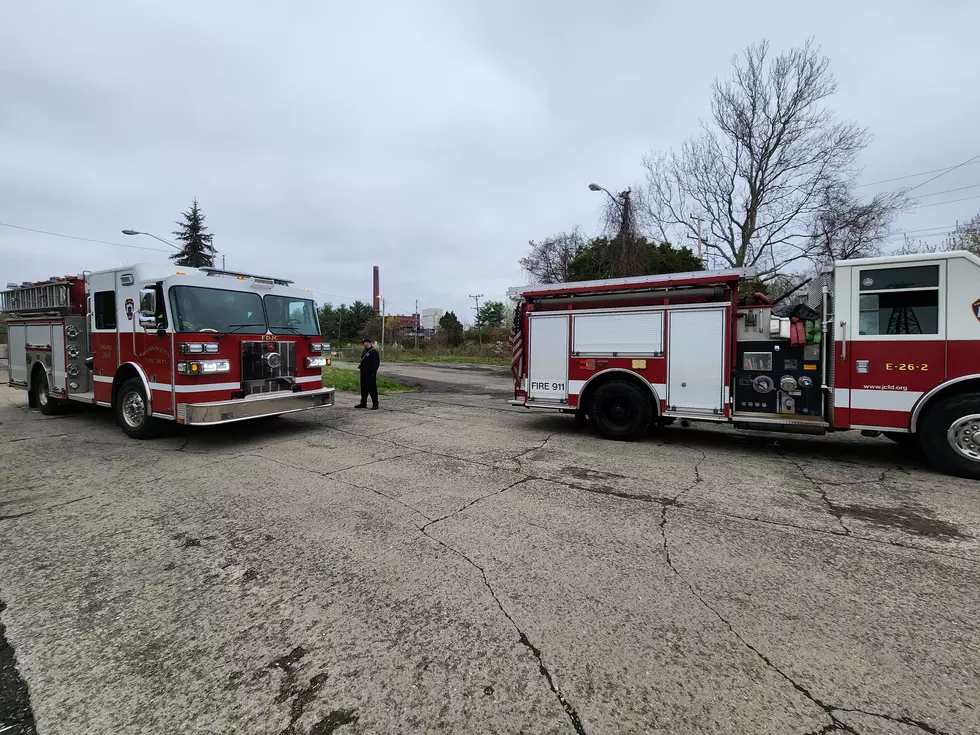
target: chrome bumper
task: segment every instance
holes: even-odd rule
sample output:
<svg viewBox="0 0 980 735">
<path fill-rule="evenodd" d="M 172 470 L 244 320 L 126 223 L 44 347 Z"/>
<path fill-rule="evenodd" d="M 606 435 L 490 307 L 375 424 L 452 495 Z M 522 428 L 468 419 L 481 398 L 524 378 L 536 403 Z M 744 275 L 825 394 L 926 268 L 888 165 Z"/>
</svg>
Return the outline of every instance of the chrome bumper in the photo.
<svg viewBox="0 0 980 735">
<path fill-rule="evenodd" d="M 333 388 L 323 388 L 317 390 L 292 393 L 279 393 L 253 396 L 237 400 L 189 404 L 177 404 L 177 422 L 188 425 L 205 424 L 218 424 L 289 413 L 334 405 L 335 392 Z"/>
</svg>

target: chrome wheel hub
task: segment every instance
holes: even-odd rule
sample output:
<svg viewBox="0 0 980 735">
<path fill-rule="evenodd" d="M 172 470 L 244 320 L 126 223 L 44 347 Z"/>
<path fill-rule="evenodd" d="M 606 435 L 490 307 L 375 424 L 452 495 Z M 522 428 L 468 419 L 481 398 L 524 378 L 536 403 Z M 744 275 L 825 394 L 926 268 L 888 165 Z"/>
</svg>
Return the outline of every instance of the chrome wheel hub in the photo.
<svg viewBox="0 0 980 735">
<path fill-rule="evenodd" d="M 952 449 L 961 456 L 975 462 L 980 462 L 980 413 L 962 417 L 954 422 L 947 432 L 947 439 Z"/>
<path fill-rule="evenodd" d="M 122 416 L 127 425 L 133 428 L 137 428 L 144 422 L 146 411 L 144 399 L 138 392 L 133 391 L 126 394 L 123 400 L 122 409 Z"/>
</svg>

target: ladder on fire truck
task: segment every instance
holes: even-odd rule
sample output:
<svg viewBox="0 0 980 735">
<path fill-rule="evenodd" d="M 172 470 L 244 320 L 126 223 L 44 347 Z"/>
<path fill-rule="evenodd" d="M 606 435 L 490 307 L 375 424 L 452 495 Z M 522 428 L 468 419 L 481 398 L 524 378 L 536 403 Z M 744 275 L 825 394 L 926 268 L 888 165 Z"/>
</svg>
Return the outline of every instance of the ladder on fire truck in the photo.
<svg viewBox="0 0 980 735">
<path fill-rule="evenodd" d="M 44 314 L 48 313 L 61 314 L 68 313 L 70 309 L 69 289 L 70 283 L 67 279 L 59 278 L 52 278 L 45 282 L 32 283 L 26 282 L 19 285 L 12 283 L 7 283 L 7 290 L 0 292 L 0 312 L 23 314 Z"/>
</svg>

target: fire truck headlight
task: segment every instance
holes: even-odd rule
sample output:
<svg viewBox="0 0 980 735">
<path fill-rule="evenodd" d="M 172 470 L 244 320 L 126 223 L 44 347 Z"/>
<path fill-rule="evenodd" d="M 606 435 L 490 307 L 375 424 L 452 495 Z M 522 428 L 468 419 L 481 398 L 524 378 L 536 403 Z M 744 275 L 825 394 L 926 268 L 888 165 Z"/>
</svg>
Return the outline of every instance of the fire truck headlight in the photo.
<svg viewBox="0 0 980 735">
<path fill-rule="evenodd" d="M 178 349 L 181 354 L 198 354 L 206 351 L 206 345 L 199 343 L 181 343 Z M 217 343 L 215 343 L 215 348 L 217 347 Z"/>
<path fill-rule="evenodd" d="M 323 367 L 327 366 L 328 362 L 327 358 L 323 356 L 315 356 L 311 357 L 306 357 L 306 368 L 312 368 Z"/>
<path fill-rule="evenodd" d="M 211 354 L 216 354 L 219 350 L 219 346 L 217 342 L 213 343 L 208 343 L 204 344 L 204 352 Z"/>
<path fill-rule="evenodd" d="M 227 360 L 205 360 L 197 363 L 200 367 L 200 372 L 210 374 L 219 373 L 225 373 L 230 371 L 230 362 Z"/>
<path fill-rule="evenodd" d="M 177 367 L 178 373 L 186 375 L 213 374 L 230 372 L 230 360 L 202 360 L 200 361 L 178 362 Z"/>
</svg>

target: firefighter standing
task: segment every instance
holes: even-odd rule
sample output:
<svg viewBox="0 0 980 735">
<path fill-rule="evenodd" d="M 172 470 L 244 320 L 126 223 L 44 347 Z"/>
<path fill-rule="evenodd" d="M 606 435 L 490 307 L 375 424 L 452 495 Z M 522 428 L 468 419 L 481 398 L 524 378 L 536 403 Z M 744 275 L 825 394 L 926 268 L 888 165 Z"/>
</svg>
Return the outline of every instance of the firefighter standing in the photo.
<svg viewBox="0 0 980 735">
<path fill-rule="evenodd" d="M 362 341 L 363 349 L 358 368 L 360 372 L 361 402 L 354 408 L 367 408 L 367 401 L 369 394 L 372 400 L 372 410 L 378 409 L 377 373 L 380 365 L 380 356 L 374 348 L 370 338 L 365 337 Z"/>
</svg>

